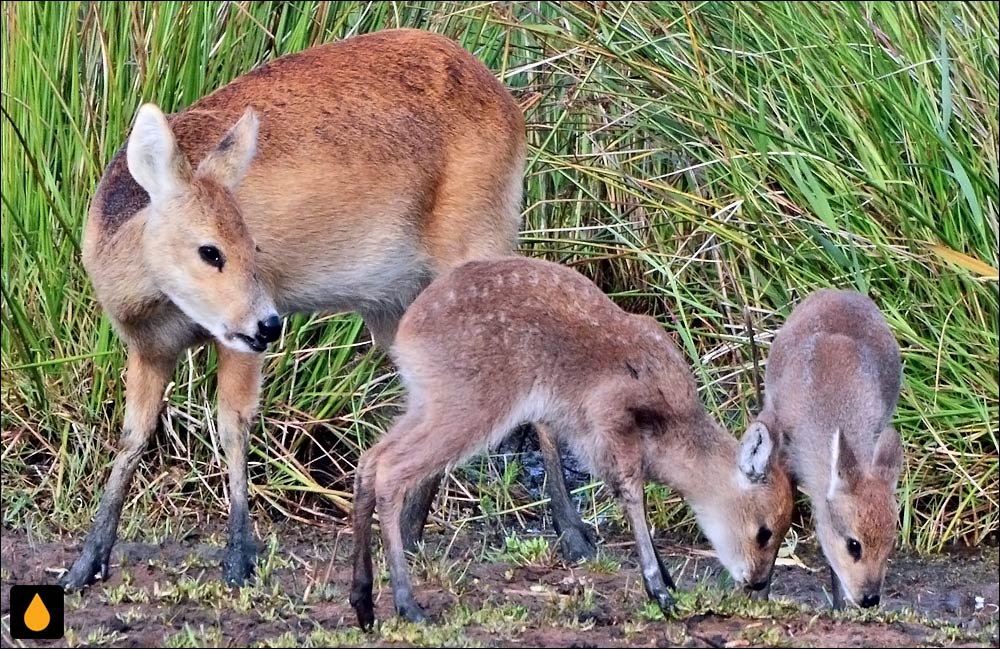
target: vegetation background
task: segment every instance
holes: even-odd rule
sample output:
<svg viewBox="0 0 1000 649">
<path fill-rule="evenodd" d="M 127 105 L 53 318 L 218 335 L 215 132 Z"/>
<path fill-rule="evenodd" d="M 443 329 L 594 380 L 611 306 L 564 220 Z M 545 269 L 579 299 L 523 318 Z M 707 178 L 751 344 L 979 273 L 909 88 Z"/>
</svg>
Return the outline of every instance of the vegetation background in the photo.
<svg viewBox="0 0 1000 649">
<path fill-rule="evenodd" d="M 3 2 L 2 71 L 2 416 L 2 517 L 4 528 L 28 529 L 39 535 L 79 534 L 89 525 L 116 446 L 123 412 L 123 346 L 102 314 L 79 261 L 79 243 L 88 203 L 105 165 L 123 142 L 139 103 L 152 100 L 172 112 L 265 61 L 312 45 L 384 28 L 412 26 L 447 34 L 479 57 L 512 90 L 526 113 L 531 148 L 525 186 L 523 253 L 570 264 L 592 278 L 624 308 L 656 316 L 690 356 L 707 406 L 736 433 L 758 409 L 756 358 L 763 365 L 770 338 L 799 299 L 822 286 L 852 287 L 870 294 L 883 310 L 904 352 L 905 382 L 896 418 L 908 456 L 901 486 L 901 540 L 924 550 L 994 539 L 998 528 L 998 9 L 996 3 L 598 2 L 170 2 Z M 350 314 L 289 317 L 282 342 L 269 353 L 261 416 L 252 436 L 251 494 L 257 520 L 289 518 L 323 523 L 349 512 L 354 461 L 395 415 L 403 394 L 384 355 L 372 349 L 360 319 Z M 226 475 L 214 423 L 214 354 L 192 349 L 170 387 L 164 425 L 136 478 L 121 529 L 124 537 L 177 534 L 226 514 Z M 452 521 L 488 518 L 516 523 L 544 514 L 514 454 L 494 454 L 452 475 L 437 512 Z M 667 490 L 651 487 L 654 521 L 694 528 L 682 503 Z M 599 482 L 578 488 L 589 522 L 619 517 Z"/>
</svg>

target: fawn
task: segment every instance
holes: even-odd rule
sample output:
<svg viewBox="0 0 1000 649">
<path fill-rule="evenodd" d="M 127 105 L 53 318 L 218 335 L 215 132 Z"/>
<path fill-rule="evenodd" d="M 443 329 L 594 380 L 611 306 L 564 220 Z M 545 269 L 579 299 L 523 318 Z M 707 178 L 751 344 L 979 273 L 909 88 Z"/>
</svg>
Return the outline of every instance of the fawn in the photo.
<svg viewBox="0 0 1000 649">
<path fill-rule="evenodd" d="M 248 512 L 246 460 L 250 424 L 257 408 L 265 349 L 281 335 L 281 315 L 297 312 L 360 312 L 378 346 L 388 349 L 404 309 L 435 275 L 469 259 L 516 255 L 526 143 L 524 118 L 514 98 L 481 62 L 449 39 L 419 30 L 398 29 L 358 36 L 284 56 L 253 70 L 168 118 L 153 104 L 140 107 L 127 142 L 110 161 L 91 201 L 84 237 L 83 260 L 98 299 L 128 349 L 125 414 L 121 444 L 93 524 L 77 560 L 60 581 L 68 589 L 81 589 L 98 574 L 105 578 L 125 498 L 142 453 L 160 418 L 164 391 L 182 351 L 212 340 L 218 351 L 218 429 L 226 456 L 230 494 L 228 541 L 222 572 L 229 583 L 239 584 L 252 574 L 256 546 Z M 437 485 L 415 495 L 407 517 L 408 543 L 419 535 Z M 593 551 L 577 514 L 564 508 L 554 512 L 581 554 Z M 567 505 L 558 454 L 546 453 L 546 462 Z"/>
<path fill-rule="evenodd" d="M 900 391 L 902 376 L 900 349 L 881 312 L 870 298 L 850 290 L 823 289 L 805 298 L 777 333 L 769 352 L 765 375 L 765 404 L 754 425 L 764 426 L 781 439 L 780 449 L 793 481 L 801 485 L 812 505 L 817 534 L 830 567 L 834 606 L 841 609 L 844 596 L 853 604 L 868 607 L 878 605 L 890 555 L 897 535 L 898 508 L 895 493 L 904 458 L 901 437 L 891 424 Z"/>
<path fill-rule="evenodd" d="M 715 423 L 699 401 L 695 380 L 683 356 L 654 318 L 626 313 L 581 273 L 548 261 L 518 258 L 469 261 L 442 274 L 416 298 L 401 320 L 391 353 L 408 392 L 408 407 L 384 436 L 362 455 L 357 469 L 353 518 L 354 571 L 350 602 L 363 629 L 374 624 L 371 536 L 373 514 L 377 504 L 397 613 L 414 622 L 426 619 L 411 590 L 401 532 L 401 515 L 407 494 L 438 474 L 497 444 L 518 425 L 532 422 L 551 439 L 562 441 L 606 483 L 623 506 L 635 536 L 646 593 L 665 610 L 672 608 L 674 583 L 654 548 L 645 515 L 644 484 L 648 478 L 674 487 L 690 503 L 703 530 L 734 579 L 759 591 L 767 586 L 780 544 L 790 524 L 793 502 L 790 480 L 777 460 L 777 445 L 764 426 L 751 426 L 740 442 Z"/>
</svg>

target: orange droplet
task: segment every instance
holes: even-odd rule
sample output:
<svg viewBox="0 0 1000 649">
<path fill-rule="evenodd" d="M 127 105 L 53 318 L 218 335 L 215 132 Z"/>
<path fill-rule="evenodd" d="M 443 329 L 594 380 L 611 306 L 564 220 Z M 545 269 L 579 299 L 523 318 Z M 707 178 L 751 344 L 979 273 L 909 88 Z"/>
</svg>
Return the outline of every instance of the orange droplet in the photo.
<svg viewBox="0 0 1000 649">
<path fill-rule="evenodd" d="M 49 612 L 45 606 L 37 592 L 26 610 L 24 616 L 25 625 L 32 631 L 39 632 L 43 630 L 49 625 L 51 617 Z"/>
</svg>

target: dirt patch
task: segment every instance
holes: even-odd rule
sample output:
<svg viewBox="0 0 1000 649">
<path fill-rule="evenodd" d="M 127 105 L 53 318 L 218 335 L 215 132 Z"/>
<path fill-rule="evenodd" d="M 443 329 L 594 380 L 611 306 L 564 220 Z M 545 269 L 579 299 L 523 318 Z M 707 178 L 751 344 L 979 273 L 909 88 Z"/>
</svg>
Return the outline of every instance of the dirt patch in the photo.
<svg viewBox="0 0 1000 649">
<path fill-rule="evenodd" d="M 409 625 L 395 619 L 383 564 L 377 563 L 376 612 L 381 625 L 373 635 L 359 632 L 347 601 L 350 579 L 350 535 L 292 527 L 276 529 L 262 544 L 260 577 L 250 588 L 230 589 L 220 582 L 221 528 L 212 535 L 156 544 L 121 542 L 116 547 L 111 579 L 66 598 L 66 638 L 55 642 L 22 643 L 27 646 L 395 646 L 662 646 L 721 647 L 770 646 L 998 646 L 998 550 L 994 548 L 924 557 L 898 552 L 893 559 L 879 612 L 830 613 L 828 602 L 828 576 L 820 555 L 814 548 L 800 546 L 791 560 L 776 569 L 770 602 L 751 602 L 727 587 L 724 573 L 704 549 L 658 544 L 681 590 L 679 618 L 666 620 L 647 602 L 628 538 L 605 539 L 600 561 L 572 566 L 564 565 L 526 533 L 519 551 L 498 547 L 469 532 L 430 535 L 423 553 L 412 561 L 417 597 L 435 621 L 430 625 Z M 77 554 L 79 542 L 35 541 L 21 531 L 3 530 L 1 587 L 2 643 L 9 647 L 9 589 L 14 584 L 52 583 Z"/>
</svg>

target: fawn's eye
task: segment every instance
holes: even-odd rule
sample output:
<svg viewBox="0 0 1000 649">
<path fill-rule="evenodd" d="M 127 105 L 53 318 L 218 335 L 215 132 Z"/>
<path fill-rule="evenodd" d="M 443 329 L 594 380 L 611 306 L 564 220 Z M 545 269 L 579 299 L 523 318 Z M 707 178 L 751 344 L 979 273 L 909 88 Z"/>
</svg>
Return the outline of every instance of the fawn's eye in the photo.
<svg viewBox="0 0 1000 649">
<path fill-rule="evenodd" d="M 220 270 L 221 271 L 224 265 L 224 260 L 221 253 L 217 247 L 209 245 L 199 246 L 199 255 L 204 262 Z"/>
<path fill-rule="evenodd" d="M 847 538 L 847 548 L 849 553 L 855 561 L 860 561 L 862 554 L 862 549 L 861 545 L 859 541 L 853 538 Z"/>
<path fill-rule="evenodd" d="M 772 531 L 765 526 L 761 526 L 758 531 L 756 538 L 758 545 L 762 548 L 766 547 L 772 536 Z"/>
</svg>

